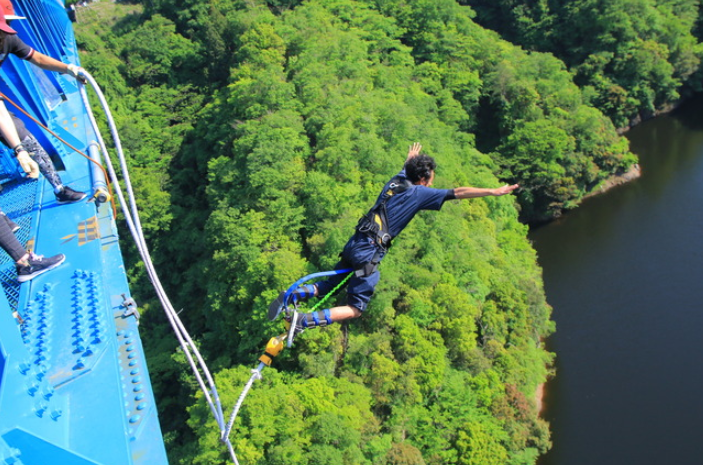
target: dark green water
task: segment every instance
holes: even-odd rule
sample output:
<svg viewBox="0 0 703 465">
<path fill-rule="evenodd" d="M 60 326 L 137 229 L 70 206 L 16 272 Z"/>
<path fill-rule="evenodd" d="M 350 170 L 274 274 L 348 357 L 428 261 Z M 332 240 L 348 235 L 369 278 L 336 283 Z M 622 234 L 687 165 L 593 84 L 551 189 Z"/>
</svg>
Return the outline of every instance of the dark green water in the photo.
<svg viewBox="0 0 703 465">
<path fill-rule="evenodd" d="M 548 348 L 557 353 L 557 376 L 547 384 L 545 417 L 551 424 L 554 449 L 540 460 L 540 465 L 670 465 L 703 464 L 703 110 L 703 98 L 697 98 L 669 116 L 660 117 L 636 127 L 628 134 L 632 150 L 640 156 L 642 178 L 589 200 L 561 220 L 535 230 L 530 234 L 543 268 L 547 298 L 553 308 L 558 332 L 549 339 Z"/>
</svg>

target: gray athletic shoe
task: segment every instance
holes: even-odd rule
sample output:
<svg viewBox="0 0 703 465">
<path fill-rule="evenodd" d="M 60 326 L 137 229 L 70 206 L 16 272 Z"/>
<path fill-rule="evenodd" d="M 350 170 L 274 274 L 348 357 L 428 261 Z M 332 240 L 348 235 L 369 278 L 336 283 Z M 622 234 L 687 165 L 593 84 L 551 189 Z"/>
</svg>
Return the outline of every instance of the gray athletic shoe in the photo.
<svg viewBox="0 0 703 465">
<path fill-rule="evenodd" d="M 43 256 L 30 253 L 30 257 L 26 262 L 26 264 L 17 264 L 16 266 L 18 278 L 18 282 L 22 283 L 30 280 L 45 272 L 52 270 L 64 262 L 66 258 L 64 254 L 60 254 L 47 258 Z"/>
</svg>

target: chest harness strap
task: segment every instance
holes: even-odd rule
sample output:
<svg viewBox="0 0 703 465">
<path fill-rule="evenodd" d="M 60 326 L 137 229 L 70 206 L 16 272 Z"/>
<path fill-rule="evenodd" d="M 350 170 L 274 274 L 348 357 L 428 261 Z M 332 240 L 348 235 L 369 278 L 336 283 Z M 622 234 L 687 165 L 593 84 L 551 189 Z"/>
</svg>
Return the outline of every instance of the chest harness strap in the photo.
<svg viewBox="0 0 703 465">
<path fill-rule="evenodd" d="M 412 182 L 402 177 L 396 176 L 390 180 L 388 188 L 368 213 L 361 218 L 357 225 L 356 230 L 368 236 L 384 253 L 390 248 L 393 237 L 390 234 L 390 226 L 387 215 L 386 204 L 392 196 L 404 192 L 412 186 Z M 368 276 L 375 271 L 381 259 L 381 253 L 377 251 L 371 261 L 365 264 L 362 268 L 355 271 L 356 276 Z"/>
</svg>

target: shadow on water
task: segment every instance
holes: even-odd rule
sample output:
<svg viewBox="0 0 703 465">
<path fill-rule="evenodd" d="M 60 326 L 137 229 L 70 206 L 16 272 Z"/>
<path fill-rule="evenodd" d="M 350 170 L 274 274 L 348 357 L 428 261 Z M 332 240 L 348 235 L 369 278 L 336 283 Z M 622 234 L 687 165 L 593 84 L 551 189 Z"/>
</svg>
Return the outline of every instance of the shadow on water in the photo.
<svg viewBox="0 0 703 465">
<path fill-rule="evenodd" d="M 530 235 L 542 266 L 548 302 L 553 306 L 557 332 L 547 340 L 548 348 L 557 353 L 557 376 L 547 384 L 544 417 L 551 423 L 554 448 L 539 461 L 540 465 L 650 465 L 702 463 L 703 397 L 699 391 L 703 383 L 703 339 L 699 334 L 703 323 L 703 267 L 703 111 L 703 98 L 698 97 L 671 114 L 646 122 L 627 133 L 632 149 L 640 158 L 642 178 L 585 201 L 582 206 L 558 221 L 531 231 Z"/>
<path fill-rule="evenodd" d="M 672 117 L 682 122 L 688 130 L 695 132 L 699 132 L 703 131 L 703 117 L 701 114 L 701 108 L 703 108 L 703 95 L 699 94 L 694 97 L 672 113 Z"/>
</svg>

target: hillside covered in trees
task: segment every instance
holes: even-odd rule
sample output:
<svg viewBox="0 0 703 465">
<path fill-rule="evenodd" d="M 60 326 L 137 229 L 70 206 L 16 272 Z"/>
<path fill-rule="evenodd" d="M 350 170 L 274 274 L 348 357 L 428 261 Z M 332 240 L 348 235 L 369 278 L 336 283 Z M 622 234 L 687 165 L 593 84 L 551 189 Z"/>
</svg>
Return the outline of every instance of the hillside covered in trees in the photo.
<svg viewBox="0 0 703 465">
<path fill-rule="evenodd" d="M 360 216 L 371 206 L 383 184 L 401 168 L 410 143 L 418 141 L 438 162 L 435 187 L 521 185 L 519 195 L 448 202 L 440 212 L 422 212 L 400 236 L 381 266 L 382 280 L 365 316 L 350 323 L 304 332 L 253 388 L 233 432 L 233 443 L 242 464 L 414 465 L 429 464 L 531 464 L 550 447 L 548 425 L 539 418 L 534 392 L 548 378 L 553 356 L 544 349 L 543 340 L 554 330 L 534 251 L 527 240 L 527 223 L 548 220 L 573 207 L 604 180 L 627 170 L 637 160 L 616 128 L 675 103 L 700 77 L 698 1 L 578 0 L 558 8 L 547 1 L 374 0 L 153 0 L 139 4 L 116 4 L 100 1 L 78 9 L 77 36 L 84 66 L 97 79 L 110 101 L 130 163 L 145 231 L 156 266 L 176 308 L 199 343 L 215 376 L 223 404 L 231 408 L 267 339 L 281 332 L 281 324 L 266 320 L 267 303 L 302 275 L 331 268 Z M 124 243 L 134 293 L 144 314 L 141 328 L 171 464 L 226 464 L 228 454 L 147 281 L 135 250 Z M 599 34 L 582 30 L 597 23 Z"/>
</svg>

